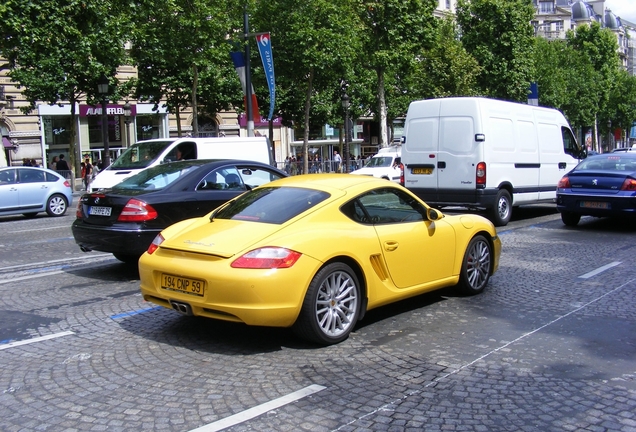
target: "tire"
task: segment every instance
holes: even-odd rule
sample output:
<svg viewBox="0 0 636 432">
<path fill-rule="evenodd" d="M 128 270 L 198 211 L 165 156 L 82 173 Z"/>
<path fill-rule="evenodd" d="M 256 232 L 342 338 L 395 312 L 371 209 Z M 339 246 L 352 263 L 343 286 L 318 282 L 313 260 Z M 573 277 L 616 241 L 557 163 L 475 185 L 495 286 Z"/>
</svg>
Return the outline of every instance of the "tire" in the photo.
<svg viewBox="0 0 636 432">
<path fill-rule="evenodd" d="M 343 263 L 331 263 L 321 269 L 314 277 L 308 287 L 299 316 L 292 330 L 303 339 L 323 345 L 331 345 L 341 342 L 347 338 L 357 322 L 360 313 L 361 301 L 360 286 L 356 275 L 350 267 Z"/>
<path fill-rule="evenodd" d="M 485 237 L 481 235 L 476 235 L 469 243 L 463 259 L 460 274 L 459 288 L 464 294 L 473 295 L 481 293 L 485 288 L 488 283 L 491 274 L 492 262 L 492 249 L 490 244 Z"/>
<path fill-rule="evenodd" d="M 113 253 L 113 256 L 120 261 L 127 264 L 138 264 L 139 259 L 141 255 L 136 255 L 117 253 Z"/>
<path fill-rule="evenodd" d="M 573 227 L 578 225 L 579 222 L 581 217 L 579 214 L 572 213 L 566 212 L 562 212 L 561 215 L 562 222 L 567 226 Z"/>
<path fill-rule="evenodd" d="M 511 218 L 512 212 L 512 206 L 511 197 L 508 191 L 502 188 L 497 194 L 495 202 L 495 207 L 490 210 L 490 218 L 495 226 L 503 226 L 507 225 Z"/>
<path fill-rule="evenodd" d="M 56 217 L 63 216 L 66 212 L 68 207 L 68 203 L 67 198 L 60 194 L 53 194 L 48 200 L 46 206 L 46 211 L 49 216 Z"/>
</svg>

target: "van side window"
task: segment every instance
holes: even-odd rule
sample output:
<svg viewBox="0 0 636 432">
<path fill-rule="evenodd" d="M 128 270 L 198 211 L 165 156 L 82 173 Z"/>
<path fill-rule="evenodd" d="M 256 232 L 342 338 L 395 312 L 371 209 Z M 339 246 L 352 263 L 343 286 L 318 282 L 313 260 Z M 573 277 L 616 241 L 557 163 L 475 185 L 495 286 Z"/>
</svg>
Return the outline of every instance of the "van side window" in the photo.
<svg viewBox="0 0 636 432">
<path fill-rule="evenodd" d="M 569 128 L 561 126 L 562 133 L 564 150 L 565 154 L 569 154 L 575 157 L 579 157 L 581 150 Z"/>
</svg>

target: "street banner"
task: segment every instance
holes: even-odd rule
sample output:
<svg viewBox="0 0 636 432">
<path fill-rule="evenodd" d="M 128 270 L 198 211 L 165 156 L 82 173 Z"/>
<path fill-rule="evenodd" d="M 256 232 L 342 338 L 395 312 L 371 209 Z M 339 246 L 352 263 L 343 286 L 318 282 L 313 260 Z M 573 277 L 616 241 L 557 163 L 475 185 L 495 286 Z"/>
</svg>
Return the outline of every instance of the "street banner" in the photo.
<svg viewBox="0 0 636 432">
<path fill-rule="evenodd" d="M 234 66 L 239 78 L 243 90 L 245 107 L 247 112 L 247 100 L 246 71 L 246 67 L 244 57 L 242 52 L 232 51 L 230 53 Z M 258 120 L 260 117 L 260 113 L 258 108 L 257 99 L 254 90 L 253 85 L 251 89 L 252 109 L 253 120 Z"/>
<path fill-rule="evenodd" d="M 270 99 L 270 108 L 268 116 L 268 120 L 272 120 L 275 103 L 275 81 L 273 57 L 270 34 L 266 33 L 256 36 L 257 44 L 263 65 L 268 86 Z"/>
</svg>

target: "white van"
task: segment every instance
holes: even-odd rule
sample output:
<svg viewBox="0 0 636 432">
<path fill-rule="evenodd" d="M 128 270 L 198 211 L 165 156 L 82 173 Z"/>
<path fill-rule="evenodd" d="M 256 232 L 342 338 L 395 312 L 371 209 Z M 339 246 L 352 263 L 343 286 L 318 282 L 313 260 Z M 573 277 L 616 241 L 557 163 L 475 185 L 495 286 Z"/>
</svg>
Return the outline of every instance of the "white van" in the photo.
<svg viewBox="0 0 636 432">
<path fill-rule="evenodd" d="M 185 159 L 238 159 L 262 162 L 274 166 L 274 160 L 268 137 L 210 137 L 208 138 L 180 138 L 158 139 L 137 142 L 120 155 L 110 166 L 100 172 L 92 181 L 90 185 L 90 192 L 109 188 L 146 168 L 164 163 Z"/>
<path fill-rule="evenodd" d="M 401 176 L 400 162 L 401 154 L 401 146 L 393 146 L 379 149 L 378 153 L 369 159 L 362 168 L 352 171 L 351 174 L 372 176 L 389 180 L 399 183 Z"/>
<path fill-rule="evenodd" d="M 436 207 L 457 206 L 486 210 L 493 223 L 498 226 L 506 225 L 510 220 L 513 206 L 542 202 L 555 202 L 557 184 L 563 175 L 573 168 L 587 154 L 577 143 L 563 114 L 557 110 L 484 98 L 468 97 L 424 100 L 411 102 L 406 117 L 402 148 L 402 162 L 404 166 L 404 185 L 428 203 Z"/>
</svg>

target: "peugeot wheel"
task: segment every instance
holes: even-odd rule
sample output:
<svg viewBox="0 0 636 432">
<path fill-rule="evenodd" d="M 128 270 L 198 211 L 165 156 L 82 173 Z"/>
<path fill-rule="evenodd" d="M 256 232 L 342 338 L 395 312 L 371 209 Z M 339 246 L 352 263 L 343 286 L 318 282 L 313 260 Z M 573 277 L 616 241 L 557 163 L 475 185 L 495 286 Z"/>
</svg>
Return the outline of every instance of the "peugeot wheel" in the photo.
<svg viewBox="0 0 636 432">
<path fill-rule="evenodd" d="M 507 225 L 511 218 L 512 212 L 512 202 L 511 197 L 508 191 L 502 188 L 497 194 L 495 202 L 495 206 L 490 211 L 490 217 L 492 221 L 495 226 L 503 226 Z"/>
</svg>

